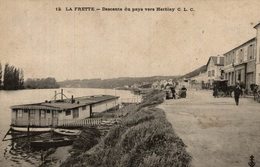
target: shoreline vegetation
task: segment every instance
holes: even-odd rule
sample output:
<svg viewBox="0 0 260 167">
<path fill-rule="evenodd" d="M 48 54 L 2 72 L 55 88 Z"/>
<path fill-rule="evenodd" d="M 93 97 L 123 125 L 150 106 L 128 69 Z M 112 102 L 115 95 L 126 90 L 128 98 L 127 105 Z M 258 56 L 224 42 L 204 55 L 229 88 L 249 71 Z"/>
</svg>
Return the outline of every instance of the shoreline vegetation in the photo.
<svg viewBox="0 0 260 167">
<path fill-rule="evenodd" d="M 57 83 L 55 78 L 47 77 L 49 78 L 36 78 L 32 79 L 30 78 L 28 79 L 23 83 L 22 87 L 18 88 L 12 88 L 6 89 L 2 86 L 0 89 L 1 92 L 1 90 L 4 91 L 11 91 L 22 90 L 39 89 L 56 89 L 60 88 L 59 84 Z"/>
<path fill-rule="evenodd" d="M 97 78 L 91 79 L 78 79 L 72 80 L 56 81 L 56 79 L 52 77 L 40 78 L 32 78 L 24 79 L 24 74 L 23 69 L 13 66 L 6 63 L 3 68 L 0 61 L 0 90 L 11 90 L 34 89 L 53 89 L 62 87 L 65 88 L 90 88 L 105 89 L 109 89 L 128 90 L 133 91 L 137 88 L 146 88 L 145 86 L 150 87 L 152 83 L 157 81 L 173 79 L 175 80 L 181 77 L 179 76 L 162 76 L 140 77 L 122 77 L 106 79 Z"/>
<path fill-rule="evenodd" d="M 114 89 L 114 88 L 122 90 L 127 90 L 131 89 L 129 87 L 133 85 L 138 85 L 144 83 L 152 83 L 156 81 L 163 80 L 167 80 L 171 79 L 175 80 L 179 78 L 181 76 L 154 76 L 150 77 L 123 77 L 107 79 L 99 79 L 101 78 L 93 79 L 83 79 L 67 80 L 58 82 L 58 83 L 61 87 L 72 88 L 97 88 Z"/>
<path fill-rule="evenodd" d="M 24 85 L 25 89 L 51 89 L 60 88 L 60 87 L 55 78 L 49 77 L 45 78 L 29 78 L 25 81 Z"/>
<path fill-rule="evenodd" d="M 24 75 L 23 70 L 7 63 L 5 65 L 3 70 L 2 68 L 1 61 L 0 63 L 0 90 L 15 90 L 22 89 L 24 88 L 23 83 L 24 85 Z"/>
<path fill-rule="evenodd" d="M 0 90 L 4 90 L 6 91 L 13 90 L 32 89 L 44 89 L 59 88 L 60 86 L 57 82 L 55 78 L 50 77 L 44 78 L 28 78 L 25 82 L 24 79 L 24 74 L 23 69 L 19 68 L 16 67 L 7 63 L 4 66 L 4 68 L 2 68 L 2 65 L 0 61 Z"/>
<path fill-rule="evenodd" d="M 175 134 L 171 124 L 167 121 L 163 110 L 156 108 L 157 105 L 163 102 L 164 98 L 164 93 L 160 91 L 152 91 L 144 96 L 143 102 L 139 104 L 135 104 L 127 107 L 127 112 L 120 123 L 117 124 L 110 129 L 105 136 L 102 137 L 97 129 L 93 128 L 89 128 L 85 129 L 74 143 L 70 151 L 70 156 L 65 161 L 60 162 L 62 167 L 71 166 L 77 167 L 84 166 L 105 166 L 103 167 L 117 166 L 136 167 L 140 166 L 144 167 L 171 166 L 179 166 L 186 167 L 190 166 L 191 156 L 186 151 L 183 141 Z"/>
</svg>

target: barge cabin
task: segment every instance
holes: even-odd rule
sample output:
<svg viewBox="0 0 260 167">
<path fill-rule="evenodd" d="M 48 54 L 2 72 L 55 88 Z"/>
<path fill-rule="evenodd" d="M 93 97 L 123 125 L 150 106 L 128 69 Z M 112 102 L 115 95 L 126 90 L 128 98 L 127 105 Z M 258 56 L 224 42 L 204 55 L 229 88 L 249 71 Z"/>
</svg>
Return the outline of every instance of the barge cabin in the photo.
<svg viewBox="0 0 260 167">
<path fill-rule="evenodd" d="M 75 98 L 67 99 L 55 100 L 51 101 L 47 101 L 40 103 L 20 105 L 16 105 L 11 107 L 12 111 L 12 118 L 11 127 L 13 130 L 24 129 L 20 131 L 25 131 L 27 127 L 33 127 L 39 131 L 48 131 L 52 127 L 57 127 L 62 126 L 64 122 L 81 120 L 91 117 L 93 113 L 98 112 L 102 112 L 118 108 L 119 106 L 118 102 L 119 96 L 103 95 L 97 95 L 95 96 L 87 96 Z"/>
</svg>

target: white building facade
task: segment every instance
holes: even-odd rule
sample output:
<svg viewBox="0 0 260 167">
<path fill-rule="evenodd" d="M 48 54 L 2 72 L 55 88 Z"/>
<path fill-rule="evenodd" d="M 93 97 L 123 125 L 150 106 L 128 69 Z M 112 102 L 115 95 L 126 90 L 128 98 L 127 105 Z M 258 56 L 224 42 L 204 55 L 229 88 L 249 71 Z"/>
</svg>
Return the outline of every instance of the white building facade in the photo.
<svg viewBox="0 0 260 167">
<path fill-rule="evenodd" d="M 219 80 L 223 79 L 222 71 L 224 66 L 224 57 L 222 56 L 211 56 L 208 61 L 207 64 L 207 79 L 206 83 L 211 87 L 213 83 L 215 80 Z"/>
<path fill-rule="evenodd" d="M 256 65 L 256 69 L 255 72 L 256 70 L 255 74 L 256 73 L 255 77 L 256 79 L 255 83 L 258 85 L 260 85 L 260 23 L 258 24 L 254 27 L 256 30 L 256 59 L 255 57 L 256 62 L 255 60 Z"/>
</svg>

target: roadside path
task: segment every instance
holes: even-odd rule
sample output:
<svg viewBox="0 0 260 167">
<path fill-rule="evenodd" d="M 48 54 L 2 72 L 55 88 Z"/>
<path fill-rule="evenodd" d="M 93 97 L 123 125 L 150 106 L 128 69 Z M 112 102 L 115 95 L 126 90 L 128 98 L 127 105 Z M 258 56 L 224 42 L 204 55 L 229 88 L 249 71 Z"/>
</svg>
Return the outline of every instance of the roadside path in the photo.
<svg viewBox="0 0 260 167">
<path fill-rule="evenodd" d="M 197 167 L 248 167 L 249 156 L 253 154 L 257 163 L 255 167 L 260 166 L 260 103 L 256 103 L 250 98 L 240 98 L 240 105 L 236 106 L 233 98 L 214 98 L 211 91 L 188 91 L 187 98 L 185 99 L 171 100 L 167 100 L 158 107 L 165 111 L 168 121 L 172 124 L 174 129 L 177 134 L 184 142 L 187 146 L 187 150 L 193 158 L 192 162 L 192 166 Z"/>
</svg>

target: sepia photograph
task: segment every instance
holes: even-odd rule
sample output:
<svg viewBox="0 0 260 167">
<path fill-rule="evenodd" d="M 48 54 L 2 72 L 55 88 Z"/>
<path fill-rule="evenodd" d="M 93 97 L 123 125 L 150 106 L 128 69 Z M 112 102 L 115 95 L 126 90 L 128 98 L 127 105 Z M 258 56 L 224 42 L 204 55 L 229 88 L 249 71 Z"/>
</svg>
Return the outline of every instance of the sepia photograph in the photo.
<svg viewBox="0 0 260 167">
<path fill-rule="evenodd" d="M 0 166 L 13 167 L 256 167 L 260 165 L 260 0 L 110 0 L 0 0 Z"/>
</svg>

